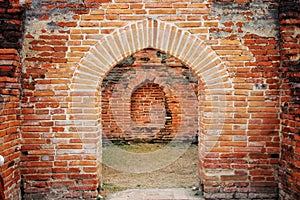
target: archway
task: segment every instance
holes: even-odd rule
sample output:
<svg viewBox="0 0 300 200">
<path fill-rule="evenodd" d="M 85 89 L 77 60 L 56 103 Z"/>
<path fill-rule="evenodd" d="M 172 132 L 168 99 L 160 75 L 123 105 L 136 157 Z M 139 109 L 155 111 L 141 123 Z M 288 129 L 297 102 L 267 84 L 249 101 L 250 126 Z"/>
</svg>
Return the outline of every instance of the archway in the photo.
<svg viewBox="0 0 300 200">
<path fill-rule="evenodd" d="M 215 53 L 203 43 L 204 42 L 187 32 L 181 30 L 175 26 L 158 20 L 150 18 L 146 20 L 133 23 L 116 31 L 104 38 L 91 48 L 87 54 L 81 61 L 75 72 L 71 90 L 71 108 L 73 112 L 70 115 L 70 119 L 73 119 L 77 132 L 83 140 L 83 147 L 86 139 L 90 139 L 95 141 L 95 145 L 86 152 L 88 154 L 96 155 L 98 164 L 98 176 L 101 177 L 101 171 L 100 164 L 102 159 L 101 154 L 101 137 L 102 133 L 101 122 L 101 82 L 108 72 L 119 62 L 133 53 L 145 48 L 154 48 L 173 56 L 179 59 L 195 73 L 201 81 L 198 92 L 200 102 L 198 108 L 200 142 L 199 145 L 199 168 L 203 177 L 207 173 L 202 163 L 205 156 L 215 144 L 214 142 L 207 143 L 203 140 L 204 135 L 211 135 L 216 136 L 215 142 L 217 142 L 217 136 L 221 134 L 225 118 L 227 95 L 231 95 L 232 87 L 228 73 L 225 66 Z"/>
</svg>

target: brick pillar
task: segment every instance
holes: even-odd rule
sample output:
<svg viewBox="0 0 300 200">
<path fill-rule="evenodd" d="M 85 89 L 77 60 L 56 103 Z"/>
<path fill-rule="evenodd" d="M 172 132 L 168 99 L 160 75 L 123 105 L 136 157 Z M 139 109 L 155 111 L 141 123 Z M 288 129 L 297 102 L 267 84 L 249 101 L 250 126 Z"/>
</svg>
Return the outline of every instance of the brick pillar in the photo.
<svg viewBox="0 0 300 200">
<path fill-rule="evenodd" d="M 280 195 L 281 199 L 291 200 L 294 199 L 300 199 L 300 127 L 300 82 L 300 64 L 299 60 L 300 56 L 300 6 L 299 1 L 295 0 L 282 0 L 281 2 L 279 15 L 280 19 L 281 47 L 281 93 L 281 150 L 281 156 L 279 168 L 280 186 Z"/>
<path fill-rule="evenodd" d="M 21 64 L 19 51 L 22 35 L 22 22 L 23 12 L 20 6 L 15 2 L 6 0 L 2 0 L 0 3 L 0 154 L 5 158 L 4 166 L 0 167 L 0 174 L 2 180 L 4 197 L 0 198 L 12 199 L 17 200 L 21 198 L 21 193 L 20 189 L 21 181 L 20 173 L 18 168 L 20 159 L 20 135 L 19 128 L 20 124 L 19 120 L 20 110 L 21 84 L 20 85 L 21 68 Z"/>
</svg>

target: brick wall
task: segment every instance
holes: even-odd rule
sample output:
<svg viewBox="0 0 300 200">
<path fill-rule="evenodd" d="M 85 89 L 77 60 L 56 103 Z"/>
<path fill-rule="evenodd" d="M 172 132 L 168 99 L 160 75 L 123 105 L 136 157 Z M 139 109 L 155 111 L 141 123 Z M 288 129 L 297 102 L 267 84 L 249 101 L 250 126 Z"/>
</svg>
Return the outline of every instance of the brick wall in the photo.
<svg viewBox="0 0 300 200">
<path fill-rule="evenodd" d="M 124 141 L 136 141 L 159 142 L 174 140 L 179 140 L 190 141 L 195 140 L 197 133 L 198 116 L 197 111 L 197 91 L 198 79 L 185 65 L 175 58 L 153 49 L 145 49 L 134 54 L 116 65 L 105 78 L 102 83 L 102 117 L 103 133 L 109 140 Z M 118 105 L 128 105 L 127 109 Z M 184 121 L 184 126 L 179 126 Z"/>
<path fill-rule="evenodd" d="M 278 198 L 277 171 L 280 150 L 279 133 L 280 128 L 279 115 L 279 66 L 280 62 L 279 47 L 278 1 L 202 1 L 197 4 L 190 0 L 153 2 L 117 0 L 113 2 L 87 1 L 61 1 L 57 4 L 47 0 L 34 0 L 26 13 L 23 51 L 24 59 L 24 76 L 22 106 L 22 153 L 20 167 L 24 184 L 24 199 L 55 198 L 63 199 L 81 196 L 85 198 L 95 197 L 101 182 L 101 173 L 102 113 L 101 109 L 102 95 L 102 82 L 118 63 L 135 53 L 147 48 L 152 48 L 178 59 L 198 77 L 198 106 L 199 162 L 200 177 L 206 199 L 260 198 L 273 199 Z"/>
<path fill-rule="evenodd" d="M 299 147 L 300 137 L 300 125 L 299 110 L 300 100 L 299 102 L 300 90 L 300 63 L 299 65 L 300 51 L 300 7 L 299 2 L 295 1 L 281 1 L 280 8 L 280 13 L 281 49 L 281 75 L 282 81 L 281 90 L 281 139 L 282 143 L 281 148 L 281 154 L 279 175 L 280 179 L 280 197 L 283 199 L 300 199 L 300 185 L 299 181 L 300 177 L 300 151 Z"/>
<path fill-rule="evenodd" d="M 8 0 L 2 0 L 0 3 L 0 145 L 0 154 L 4 157 L 5 161 L 4 166 L 0 167 L 1 180 L 3 177 L 4 185 L 4 194 L 6 199 L 19 199 L 21 195 L 20 189 L 21 177 L 19 169 L 20 155 L 20 119 L 21 111 L 20 107 L 21 89 L 21 60 L 19 51 L 21 46 L 23 12 L 20 5 Z"/>
<path fill-rule="evenodd" d="M 192 4 L 188 2 L 151 4 L 143 3 L 132 3 L 100 4 L 103 9 L 95 9 L 90 12 L 83 6 L 73 12 L 75 5 L 61 3 L 59 8 L 53 10 L 45 0 L 43 4 L 33 3 L 35 11 L 53 13 L 49 16 L 38 17 L 33 10 L 26 24 L 31 28 L 26 31 L 25 48 L 25 63 L 29 82 L 36 85 L 26 90 L 27 100 L 22 106 L 34 108 L 32 112 L 23 117 L 30 128 L 23 125 L 23 160 L 22 168 L 27 195 L 34 196 L 36 191 L 41 195 L 60 189 L 58 184 L 62 184 L 70 190 L 81 191 L 85 185 L 70 187 L 84 177 L 91 183 L 90 190 L 96 189 L 97 183 L 93 182 L 98 175 L 96 171 L 87 171 L 87 168 L 94 168 L 98 165 L 93 150 L 97 151 L 97 144 L 92 144 L 99 136 L 99 126 L 94 124 L 99 118 L 99 97 L 95 96 L 101 77 L 120 61 L 141 48 L 149 47 L 141 38 L 149 37 L 150 47 L 164 51 L 179 58 L 202 78 L 199 90 L 201 97 L 199 104 L 201 148 L 207 149 L 204 155 L 200 154 L 200 165 L 205 192 L 213 198 L 232 198 L 235 193 L 250 198 L 261 195 L 261 197 L 268 196 L 276 190 L 275 169 L 279 151 L 278 129 L 278 81 L 276 74 L 278 63 L 278 55 L 275 17 L 271 14 L 276 8 L 276 4 L 270 2 L 263 6 L 246 3 L 207 3 Z M 178 37 L 181 48 L 171 48 L 162 42 L 162 37 Z M 122 27 L 118 33 L 128 41 L 117 49 L 113 47 L 120 44 L 120 38 L 112 33 L 117 27 Z M 99 41 L 101 44 L 92 49 L 74 72 L 76 65 L 90 48 Z M 272 24 L 266 32 L 256 25 L 257 21 Z M 231 21 L 232 15 L 225 12 L 223 8 L 228 10 L 235 9 L 237 20 Z M 222 115 L 221 121 L 226 122 L 223 127 L 215 121 L 217 115 Z M 58 186 L 53 188 L 40 186 L 45 181 Z M 192 61 L 195 56 L 199 56 L 198 62 L 207 67 L 202 68 Z M 141 21 L 149 16 L 159 19 L 152 21 Z M 140 22 L 128 26 L 128 20 L 139 20 Z M 194 54 L 186 55 L 189 49 L 183 47 L 190 46 Z M 150 34 L 152 29 L 161 37 L 157 38 Z M 220 174 L 208 174 L 209 170 L 220 171 Z M 253 17 L 254 11 L 261 11 L 262 15 Z M 223 188 L 219 187 L 221 181 L 230 186 Z M 45 172 L 43 176 L 33 175 L 38 171 Z M 261 18 L 266 12 L 271 20 Z M 135 27 L 142 27 L 141 32 L 135 31 Z M 95 149 L 85 149 L 88 144 Z M 34 145 L 29 141 L 36 137 Z M 65 197 L 72 194 L 59 193 Z M 163 32 L 164 27 L 172 32 Z M 187 41 L 196 41 L 185 46 Z M 210 47 L 215 51 L 211 51 L 205 47 Z M 223 135 L 216 137 L 216 132 Z M 133 37 L 127 34 L 128 29 Z M 62 17 L 59 13 L 67 13 Z M 45 158 L 48 162 L 40 162 Z M 220 61 L 213 56 L 219 56 Z M 226 80 L 231 77 L 231 82 Z M 75 78 L 71 81 L 73 74 Z M 230 83 L 234 84 L 233 89 Z M 85 160 L 87 156 L 90 160 Z"/>
</svg>

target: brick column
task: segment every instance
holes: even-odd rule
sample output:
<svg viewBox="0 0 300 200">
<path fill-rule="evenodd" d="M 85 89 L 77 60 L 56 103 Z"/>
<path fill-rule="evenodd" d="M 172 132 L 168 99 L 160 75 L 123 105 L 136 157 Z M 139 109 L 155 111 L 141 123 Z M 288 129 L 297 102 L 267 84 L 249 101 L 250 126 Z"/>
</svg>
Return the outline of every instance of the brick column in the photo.
<svg viewBox="0 0 300 200">
<path fill-rule="evenodd" d="M 13 1 L 3 0 L 0 3 L 0 154 L 5 158 L 4 166 L 0 167 L 0 175 L 3 180 L 4 194 L 6 199 L 12 199 L 17 200 L 21 198 L 21 193 L 20 189 L 21 185 L 21 178 L 19 169 L 20 153 L 20 113 L 21 83 L 20 85 L 21 75 L 21 61 L 19 52 L 22 35 L 22 23 L 23 11 L 19 4 Z"/>
<path fill-rule="evenodd" d="M 279 18 L 280 16 L 281 52 L 281 156 L 279 168 L 280 188 L 280 195 L 281 199 L 289 200 L 300 199 L 300 119 L 300 61 L 299 63 L 300 55 L 300 5 L 298 0 L 282 0 L 280 6 L 280 11 Z"/>
</svg>

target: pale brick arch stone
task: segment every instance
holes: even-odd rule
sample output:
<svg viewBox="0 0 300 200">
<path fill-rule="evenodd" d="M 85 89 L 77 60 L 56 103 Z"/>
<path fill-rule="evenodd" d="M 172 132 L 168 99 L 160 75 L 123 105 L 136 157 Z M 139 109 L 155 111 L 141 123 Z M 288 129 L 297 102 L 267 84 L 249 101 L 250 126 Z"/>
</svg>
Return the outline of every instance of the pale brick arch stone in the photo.
<svg viewBox="0 0 300 200">
<path fill-rule="evenodd" d="M 181 30 L 174 25 L 169 23 L 160 21 L 156 19 L 148 18 L 148 19 L 130 24 L 123 28 L 117 30 L 105 37 L 89 50 L 87 54 L 81 61 L 73 79 L 73 88 L 77 90 L 86 89 L 89 84 L 88 90 L 92 87 L 99 86 L 99 81 L 120 61 L 134 53 L 145 48 L 153 48 L 162 51 L 179 59 L 192 69 L 197 76 L 205 83 L 208 89 L 216 89 L 231 88 L 228 72 L 227 73 L 226 68 L 216 53 L 195 36 L 186 31 Z"/>
</svg>

